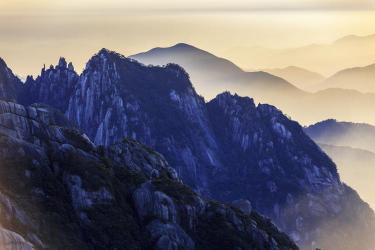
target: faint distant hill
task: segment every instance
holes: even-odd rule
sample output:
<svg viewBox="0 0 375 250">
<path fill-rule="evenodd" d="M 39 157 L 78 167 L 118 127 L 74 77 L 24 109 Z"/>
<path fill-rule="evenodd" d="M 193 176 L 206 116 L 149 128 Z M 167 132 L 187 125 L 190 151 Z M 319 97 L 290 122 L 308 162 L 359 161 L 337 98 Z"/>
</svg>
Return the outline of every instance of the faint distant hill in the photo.
<svg viewBox="0 0 375 250">
<path fill-rule="evenodd" d="M 310 71 L 306 69 L 294 66 L 289 66 L 284 68 L 266 69 L 262 70 L 276 76 L 278 76 L 286 80 L 301 89 L 309 91 L 312 90 L 316 89 L 316 85 L 318 85 L 325 80 L 325 77 L 318 73 Z"/>
<path fill-rule="evenodd" d="M 375 126 L 367 124 L 346 122 L 341 122 L 331 119 L 314 124 L 306 128 L 305 127 L 305 132 L 314 140 L 319 143 L 328 145 L 349 147 L 361 149 L 370 151 L 375 153 Z"/>
<path fill-rule="evenodd" d="M 327 75 L 331 75 L 343 69 L 369 65 L 375 62 L 375 34 L 367 36 L 358 36 L 352 35 L 341 38 L 329 44 L 312 44 L 307 46 L 285 49 L 274 49 L 259 47 L 237 47 L 227 51 L 227 54 L 230 55 L 230 59 L 245 68 L 282 68 L 290 65 L 294 65 Z"/>
<path fill-rule="evenodd" d="M 371 65 L 363 67 L 358 67 L 347 69 L 340 71 L 329 78 L 321 84 L 319 86 L 320 89 L 329 88 L 339 88 L 352 89 L 360 91 L 365 93 L 370 92 L 375 93 L 375 64 L 371 64 Z"/>
<path fill-rule="evenodd" d="M 335 146 L 323 144 L 318 144 L 333 160 L 337 165 L 339 173 L 342 178 L 344 182 L 355 188 L 363 199 L 373 208 L 375 207 L 375 194 L 373 191 L 375 187 L 374 178 L 375 180 L 375 153 L 369 151 L 356 148 L 348 147 Z"/>
<path fill-rule="evenodd" d="M 315 93 L 311 93 L 301 90 L 286 80 L 265 72 L 246 72 L 227 59 L 221 58 L 203 50 L 187 44 L 180 43 L 171 47 L 163 48 L 155 48 L 143 53 L 138 54 L 131 57 L 145 64 L 162 65 L 170 63 L 176 63 L 182 66 L 189 74 L 198 93 L 208 99 L 210 99 L 218 93 L 228 90 L 239 94 L 253 97 L 258 102 L 263 102 L 272 104 L 278 107 L 294 119 L 304 124 L 310 124 L 333 117 L 337 119 L 356 122 L 363 122 L 375 124 L 375 118 L 373 115 L 373 108 L 375 105 L 375 94 L 364 94 L 358 91 L 341 89 L 327 89 Z"/>
<path fill-rule="evenodd" d="M 250 89 L 255 92 L 260 92 L 265 95 L 270 96 L 278 95 L 280 91 L 296 94 L 302 94 L 303 92 L 285 80 L 281 78 L 265 72 L 246 72 L 230 61 L 226 59 L 218 57 L 208 52 L 185 43 L 180 43 L 171 47 L 163 48 L 155 48 L 143 53 L 136 54 L 130 57 L 145 64 L 164 65 L 172 62 L 180 65 L 186 69 L 199 93 L 207 98 L 215 97 L 217 93 L 230 89 L 240 93 L 245 89 Z"/>
<path fill-rule="evenodd" d="M 328 154 L 337 165 L 340 175 L 343 179 L 343 181 L 352 186 L 358 191 L 361 197 L 365 200 L 373 207 L 375 207 L 375 194 L 373 191 L 375 187 L 374 178 L 375 180 L 375 126 L 365 124 L 345 122 L 340 122 L 332 119 L 320 122 L 305 128 L 305 132 Z"/>
</svg>

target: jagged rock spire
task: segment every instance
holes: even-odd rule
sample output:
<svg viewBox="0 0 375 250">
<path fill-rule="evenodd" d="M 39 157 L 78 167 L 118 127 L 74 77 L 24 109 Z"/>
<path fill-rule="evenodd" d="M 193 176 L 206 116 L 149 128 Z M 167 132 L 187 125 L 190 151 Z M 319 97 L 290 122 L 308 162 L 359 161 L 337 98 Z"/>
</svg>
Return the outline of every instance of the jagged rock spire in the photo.
<svg viewBox="0 0 375 250">
<path fill-rule="evenodd" d="M 11 69 L 9 69 L 5 61 L 1 58 L 0 59 L 0 99 L 4 100 L 13 101 L 17 100 L 17 97 L 22 87 L 22 83 L 13 73 Z"/>
<path fill-rule="evenodd" d="M 58 64 L 59 67 L 63 68 L 67 68 L 67 63 L 65 58 L 64 57 L 60 57 Z"/>
</svg>

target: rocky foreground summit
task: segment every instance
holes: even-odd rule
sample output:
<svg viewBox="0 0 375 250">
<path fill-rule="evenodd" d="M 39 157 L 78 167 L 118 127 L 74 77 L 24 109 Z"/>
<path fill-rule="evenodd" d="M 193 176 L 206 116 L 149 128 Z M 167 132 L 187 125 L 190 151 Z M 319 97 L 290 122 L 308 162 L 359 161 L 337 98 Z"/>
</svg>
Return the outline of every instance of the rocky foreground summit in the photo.
<svg viewBox="0 0 375 250">
<path fill-rule="evenodd" d="M 244 210 L 216 202 L 203 199 L 182 183 L 174 169 L 169 166 L 163 156 L 147 147 L 133 140 L 125 139 L 107 147 L 96 146 L 82 133 L 74 128 L 68 120 L 57 111 L 42 105 L 24 106 L 10 102 L 0 101 L 0 224 L 4 228 L 0 230 L 0 243 L 13 249 L 182 249 L 297 249 L 296 245 L 285 235 L 281 233 L 270 221 L 250 210 Z"/>
<path fill-rule="evenodd" d="M 94 148 L 109 148 L 122 143 L 126 136 L 155 149 L 163 155 L 183 182 L 189 186 L 202 197 L 227 203 L 240 204 L 245 211 L 253 210 L 269 217 L 302 248 L 345 249 L 372 249 L 372 241 L 375 224 L 373 211 L 351 188 L 342 183 L 333 162 L 304 132 L 301 126 L 287 117 L 278 109 L 269 105 L 256 105 L 251 98 L 234 95 L 226 92 L 207 102 L 197 94 L 190 81 L 188 73 L 178 65 L 170 64 L 163 67 L 146 66 L 119 54 L 103 49 L 91 58 L 81 75 L 67 82 L 67 75 L 75 76 L 70 65 L 63 63 L 42 72 L 40 77 L 27 81 L 20 93 L 20 102 L 27 104 L 35 102 L 46 103 L 60 109 L 72 123 L 78 126 L 94 144 Z M 207 222 L 210 226 L 203 230 L 218 235 L 222 230 L 214 231 L 217 227 Z M 149 196 L 151 187 L 142 185 L 140 193 Z M 99 157 L 119 159 L 117 155 L 108 157 L 108 149 Z M 134 207 L 137 212 L 145 210 L 142 205 Z M 162 191 L 170 196 L 167 191 L 176 190 L 173 186 Z M 93 197 L 107 197 L 105 193 L 98 193 Z M 222 238 L 232 234 L 223 230 Z M 194 242 L 194 230 L 192 236 L 187 229 L 187 233 Z M 70 183 L 80 183 L 74 179 Z M 71 164 L 78 161 L 75 157 Z M 194 211 L 199 208 L 194 204 Z"/>
</svg>

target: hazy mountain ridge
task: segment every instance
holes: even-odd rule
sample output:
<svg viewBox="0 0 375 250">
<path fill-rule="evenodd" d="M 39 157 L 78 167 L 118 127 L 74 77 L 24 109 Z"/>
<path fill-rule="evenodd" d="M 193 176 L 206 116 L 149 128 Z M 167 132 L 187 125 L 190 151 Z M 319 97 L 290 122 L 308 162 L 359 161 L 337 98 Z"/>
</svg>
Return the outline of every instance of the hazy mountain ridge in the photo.
<svg viewBox="0 0 375 250">
<path fill-rule="evenodd" d="M 227 60 L 215 56 L 202 50 L 189 45 L 184 45 L 182 49 L 177 45 L 172 47 L 153 50 L 133 56 L 133 57 L 147 64 L 163 65 L 169 62 L 181 64 L 187 71 L 191 77 L 193 83 L 199 93 L 209 99 L 220 92 L 228 90 L 246 96 L 251 96 L 258 102 L 262 102 L 269 103 L 278 107 L 294 119 L 304 124 L 309 124 L 334 117 L 341 120 L 365 122 L 375 124 L 375 120 L 372 115 L 373 111 L 372 108 L 375 104 L 375 94 L 363 94 L 355 90 L 327 89 L 313 93 L 302 91 L 286 81 L 272 75 L 260 72 L 247 72 L 238 74 L 238 67 Z M 232 71 L 236 72 L 235 74 L 227 73 Z M 345 105 L 350 102 L 352 105 Z"/>
<path fill-rule="evenodd" d="M 321 147 L 337 164 L 340 175 L 343 181 L 351 186 L 357 190 L 360 196 L 373 207 L 375 203 L 375 197 L 372 191 L 373 189 L 373 181 L 375 176 L 374 172 L 375 160 L 375 153 L 366 150 L 349 147 L 328 145 L 324 144 L 320 144 Z"/>
<path fill-rule="evenodd" d="M 375 176 L 375 127 L 371 125 L 367 124 L 344 122 L 340 122 L 331 118 L 330 120 L 323 121 L 305 128 L 306 133 L 313 139 L 322 146 L 325 152 L 337 163 L 340 174 L 344 181 L 354 187 L 365 200 L 374 208 L 375 198 L 372 191 L 373 185 L 373 180 Z"/>
<path fill-rule="evenodd" d="M 274 107 L 267 105 L 256 106 L 250 98 L 243 98 L 226 93 L 220 95 L 207 104 L 197 94 L 190 83 L 188 75 L 179 65 L 169 65 L 162 67 L 148 67 L 108 50 L 102 50 L 91 58 L 76 84 L 74 93 L 69 100 L 69 106 L 66 114 L 84 130 L 98 144 L 110 145 L 124 136 L 130 136 L 155 148 L 162 153 L 181 175 L 182 179 L 204 194 L 231 202 L 236 199 L 248 198 L 253 204 L 254 208 L 274 219 L 282 230 L 287 231 L 301 246 L 310 247 L 314 240 L 318 246 L 351 249 L 355 247 L 365 248 L 362 238 L 367 236 L 366 230 L 372 231 L 373 212 L 360 199 L 355 192 L 340 182 L 334 163 L 305 135 L 302 129 L 296 122 L 292 122 Z M 343 240 L 347 234 L 352 235 L 350 243 Z M 350 225 L 346 224 L 348 216 L 352 219 Z M 249 192 L 244 195 L 243 186 Z M 228 145 L 223 145 L 223 140 L 228 141 Z M 324 237 L 329 232 L 330 238 Z"/>
<path fill-rule="evenodd" d="M 231 56 L 230 59 L 246 68 L 281 68 L 289 66 L 292 62 L 293 65 L 311 70 L 326 75 L 330 75 L 347 68 L 370 65 L 375 62 L 375 35 L 361 36 L 350 35 L 337 40 L 331 43 L 323 44 L 313 44 L 300 47 L 284 49 L 273 49 L 258 47 L 242 47 L 234 48 L 226 53 Z M 253 55 L 250 57 L 244 57 L 244 55 Z"/>
<path fill-rule="evenodd" d="M 177 44 L 171 47 L 150 49 L 150 51 L 129 56 L 145 64 L 163 65 L 170 63 L 175 63 L 180 65 L 187 70 L 191 77 L 192 81 L 200 94 L 206 97 L 213 98 L 217 93 L 228 90 L 230 86 L 240 89 L 247 87 L 252 88 L 253 91 L 261 91 L 272 96 L 279 90 L 285 90 L 293 92 L 302 92 L 294 86 L 283 79 L 262 71 L 256 72 L 246 72 L 230 61 L 226 59 L 218 57 L 208 52 L 187 44 Z M 215 91 L 211 92 L 213 88 Z"/>
<path fill-rule="evenodd" d="M 367 124 L 360 123 L 342 122 L 332 119 L 317 123 L 305 128 L 306 133 L 313 139 L 319 143 L 335 146 L 341 146 L 350 147 L 367 150 L 375 153 L 375 126 Z"/>
<path fill-rule="evenodd" d="M 323 83 L 318 86 L 320 89 L 325 88 L 337 88 L 352 89 L 366 93 L 368 92 L 375 93 L 375 64 L 373 64 L 363 67 L 358 67 L 346 69 L 338 72 L 324 81 Z"/>
<path fill-rule="evenodd" d="M 318 73 L 310 71 L 309 70 L 294 66 L 289 66 L 284 68 L 266 69 L 262 70 L 269 73 L 280 77 L 286 80 L 299 88 L 304 90 L 307 91 L 311 91 L 316 90 L 316 86 L 325 80 L 325 77 Z"/>
</svg>

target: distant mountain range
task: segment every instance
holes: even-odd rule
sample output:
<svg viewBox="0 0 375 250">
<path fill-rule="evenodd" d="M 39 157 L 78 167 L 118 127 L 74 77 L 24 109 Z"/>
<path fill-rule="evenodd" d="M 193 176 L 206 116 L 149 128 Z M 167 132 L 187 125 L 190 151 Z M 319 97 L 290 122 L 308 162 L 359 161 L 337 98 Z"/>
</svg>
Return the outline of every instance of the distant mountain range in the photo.
<svg viewBox="0 0 375 250">
<path fill-rule="evenodd" d="M 374 183 L 375 173 L 375 153 L 366 150 L 349 147 L 338 146 L 322 144 L 319 144 L 322 149 L 334 160 L 338 167 L 339 172 L 341 177 L 343 181 L 357 190 L 360 196 L 374 208 L 375 206 L 375 195 L 373 191 L 375 187 Z"/>
<path fill-rule="evenodd" d="M 363 92 L 364 93 L 370 92 L 375 93 L 375 64 L 371 64 L 371 65 L 363 67 L 357 67 L 343 70 L 338 72 L 332 76 L 327 79 L 316 87 L 321 89 L 328 88 L 336 88 L 351 89 Z"/>
<path fill-rule="evenodd" d="M 304 124 L 309 124 L 334 117 L 341 120 L 354 121 L 358 121 L 375 124 L 375 117 L 373 117 L 373 107 L 375 104 L 375 94 L 364 94 L 354 90 L 334 89 L 327 89 L 314 93 L 307 92 L 300 89 L 283 79 L 264 72 L 245 72 L 228 60 L 216 56 L 190 45 L 184 44 L 178 44 L 174 46 L 166 48 L 156 48 L 149 51 L 131 57 L 146 64 L 163 65 L 170 63 L 176 63 L 184 67 L 190 76 L 193 83 L 199 93 L 209 99 L 222 91 L 227 90 L 246 96 L 251 96 L 258 102 L 265 102 L 275 105 L 280 108 L 294 119 Z"/>
<path fill-rule="evenodd" d="M 35 104 L 28 107 L 8 102 L 0 103 L 1 156 L 0 167 L 7 193 L 13 194 L 10 199 L 20 206 L 31 219 L 43 218 L 41 224 L 26 223 L 25 230 L 19 230 L 19 217 L 9 214 L 0 218 L 10 218 L 7 225 L 36 245 L 62 246 L 66 249 L 123 249 L 129 246 L 136 249 L 295 249 L 295 245 L 255 211 L 270 217 L 275 224 L 303 248 L 344 249 L 373 249 L 374 213 L 353 189 L 341 182 L 335 164 L 306 134 L 298 123 L 291 120 L 275 107 L 267 104 L 256 105 L 252 99 L 224 92 L 207 102 L 196 92 L 185 69 L 178 65 L 148 66 L 103 48 L 89 60 L 83 72 L 79 76 L 72 66 L 62 58 L 57 65 L 41 71 L 41 75 L 35 79 L 30 77 L 22 87 L 5 92 L 23 104 L 46 103 L 57 109 L 50 108 L 43 104 Z M 15 77 L 11 73 L 0 85 L 6 84 Z M 181 181 L 193 188 L 197 193 L 183 185 Z M 241 210 L 220 203 L 232 204 Z M 75 130 L 74 123 L 83 131 Z M 56 109 L 64 111 L 65 118 Z M 151 148 L 163 154 L 168 162 L 158 153 Z M 208 199 L 220 200 L 211 203 Z"/>
<path fill-rule="evenodd" d="M 375 126 L 367 124 L 356 123 L 346 122 L 340 122 L 334 119 L 330 119 L 315 124 L 305 128 L 306 133 L 313 139 L 318 143 L 336 146 L 350 147 L 360 149 L 367 150 L 375 153 Z"/>
<path fill-rule="evenodd" d="M 264 69 L 263 71 L 267 72 L 276 76 L 278 76 L 286 80 L 299 88 L 303 90 L 309 91 L 313 91 L 316 90 L 317 85 L 322 83 L 325 79 L 325 77 L 317 73 L 309 71 L 309 70 L 294 66 L 289 66 L 284 68 L 270 69 Z"/>
<path fill-rule="evenodd" d="M 354 187 L 364 199 L 370 203 L 374 208 L 375 204 L 375 196 L 372 191 L 375 187 L 373 181 L 375 177 L 375 127 L 367 124 L 362 124 L 346 122 L 340 122 L 332 119 L 330 120 L 323 121 L 305 128 L 305 132 L 316 142 L 319 143 L 326 153 L 337 163 L 340 175 L 344 181 Z"/>
<path fill-rule="evenodd" d="M 360 91 L 360 92 L 365 93 L 375 93 L 375 64 L 373 64 L 363 67 L 356 67 L 342 70 L 338 72 L 327 78 L 317 73 L 309 71 L 305 69 L 293 66 L 288 67 L 279 69 L 265 69 L 265 71 L 269 73 L 280 77 L 288 81 L 299 88 L 307 91 L 314 92 L 331 88 L 336 88 Z"/>
<path fill-rule="evenodd" d="M 301 47 L 285 49 L 273 49 L 258 47 L 237 47 L 230 50 L 225 54 L 232 55 L 230 59 L 245 68 L 263 68 L 267 69 L 278 68 L 282 68 L 293 65 L 326 75 L 331 75 L 343 69 L 369 65 L 375 63 L 375 34 L 367 36 L 358 36 L 352 35 L 341 38 L 330 44 L 314 44 Z"/>
<path fill-rule="evenodd" d="M 208 52 L 188 44 L 181 43 L 167 48 L 155 48 L 143 53 L 137 54 L 130 57 L 139 61 L 145 64 L 160 65 L 165 65 L 169 63 L 175 63 L 181 65 L 190 75 L 192 81 L 200 94 L 210 99 L 214 97 L 219 93 L 228 90 L 236 89 L 238 91 L 249 89 L 256 92 L 260 92 L 272 98 L 277 92 L 281 91 L 285 93 L 294 92 L 297 94 L 302 94 L 302 92 L 294 86 L 283 79 L 262 71 L 256 72 L 246 72 L 230 61 L 226 59 L 218 57 Z"/>
</svg>

